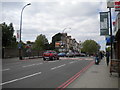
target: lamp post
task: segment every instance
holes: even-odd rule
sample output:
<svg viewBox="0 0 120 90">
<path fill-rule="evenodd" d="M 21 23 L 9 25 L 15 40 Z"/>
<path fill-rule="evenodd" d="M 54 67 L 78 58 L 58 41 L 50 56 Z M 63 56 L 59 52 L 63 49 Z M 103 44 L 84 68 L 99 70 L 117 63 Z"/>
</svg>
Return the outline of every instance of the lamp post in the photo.
<svg viewBox="0 0 120 90">
<path fill-rule="evenodd" d="M 111 44 L 111 59 L 113 59 L 113 48 L 112 50 L 113 44 L 112 46 L 113 42 L 112 31 L 112 19 L 111 12 L 111 8 L 109 7 L 110 19 L 110 32 Z"/>
<path fill-rule="evenodd" d="M 19 48 L 19 59 L 22 60 L 22 46 L 21 35 L 22 23 L 22 17 L 23 11 L 26 6 L 31 5 L 31 3 L 26 4 L 23 8 L 22 8 L 20 21 L 20 35 Z"/>
<path fill-rule="evenodd" d="M 62 49 L 62 53 L 63 51 L 64 45 L 63 44 L 64 32 L 66 29 L 72 29 L 70 28 L 64 28 L 62 32 L 62 39 L 61 37 L 62 41 L 62 47 L 61 45 Z"/>
<path fill-rule="evenodd" d="M 62 32 L 63 34 L 65 30 L 68 29 L 72 29 L 70 28 L 64 28 Z"/>
<path fill-rule="evenodd" d="M 112 56 L 113 52 L 113 44 L 112 46 L 113 42 L 113 38 L 112 34 L 113 36 L 112 31 L 112 20 L 111 9 L 114 8 L 115 4 L 114 6 L 115 0 L 107 0 L 107 7 L 109 10 L 109 14 L 110 26 L 110 32 L 111 44 L 111 59 L 113 59 L 113 54 Z"/>
</svg>

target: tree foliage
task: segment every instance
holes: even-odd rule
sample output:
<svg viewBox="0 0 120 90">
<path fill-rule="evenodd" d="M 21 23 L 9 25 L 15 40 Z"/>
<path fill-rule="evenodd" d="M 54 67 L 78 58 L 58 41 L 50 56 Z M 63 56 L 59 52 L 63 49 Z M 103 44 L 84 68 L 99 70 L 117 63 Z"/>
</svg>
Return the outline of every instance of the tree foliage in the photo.
<svg viewBox="0 0 120 90">
<path fill-rule="evenodd" d="M 14 35 L 14 28 L 12 23 L 11 22 L 8 26 L 5 22 L 1 24 L 2 28 L 2 46 L 5 47 L 13 47 L 17 46 L 16 37 Z"/>
<path fill-rule="evenodd" d="M 28 41 L 26 41 L 26 44 L 34 44 L 34 42 Z"/>
<path fill-rule="evenodd" d="M 33 49 L 40 50 L 45 50 L 47 48 L 48 44 L 49 44 L 47 39 L 45 35 L 39 34 L 41 35 L 38 35 L 36 39 L 34 44 L 33 45 Z"/>
<path fill-rule="evenodd" d="M 87 40 L 83 43 L 82 47 L 83 45 L 82 52 L 84 52 L 89 54 L 93 54 L 98 52 L 100 48 L 100 45 L 96 42 L 93 40 Z"/>
</svg>

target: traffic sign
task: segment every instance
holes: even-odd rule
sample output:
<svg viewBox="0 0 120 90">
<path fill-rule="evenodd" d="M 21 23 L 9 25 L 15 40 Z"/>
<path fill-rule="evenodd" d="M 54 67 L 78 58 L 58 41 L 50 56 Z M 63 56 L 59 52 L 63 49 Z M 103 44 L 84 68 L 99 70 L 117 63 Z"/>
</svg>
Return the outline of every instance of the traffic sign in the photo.
<svg viewBox="0 0 120 90">
<path fill-rule="evenodd" d="M 18 45 L 19 50 L 22 46 L 22 44 L 20 42 Z"/>
</svg>

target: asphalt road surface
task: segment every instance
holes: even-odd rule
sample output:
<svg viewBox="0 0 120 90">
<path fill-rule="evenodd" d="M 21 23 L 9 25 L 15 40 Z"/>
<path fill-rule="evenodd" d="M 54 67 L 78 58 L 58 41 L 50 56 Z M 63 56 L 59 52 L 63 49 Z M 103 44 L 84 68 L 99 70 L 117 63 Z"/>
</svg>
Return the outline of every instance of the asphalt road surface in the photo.
<svg viewBox="0 0 120 90">
<path fill-rule="evenodd" d="M 0 83 L 1 86 L 2 84 L 2 88 L 60 88 L 64 87 L 65 88 L 77 78 L 80 74 L 84 75 L 84 71 L 86 71 L 89 66 L 92 65 L 93 59 L 94 58 L 90 58 L 86 57 L 82 58 L 78 57 L 80 58 L 61 58 L 60 60 L 50 61 L 43 61 L 42 58 L 36 59 L 27 60 L 19 61 L 14 61 L 11 63 L 3 63 L 2 76 L 2 83 Z"/>
</svg>

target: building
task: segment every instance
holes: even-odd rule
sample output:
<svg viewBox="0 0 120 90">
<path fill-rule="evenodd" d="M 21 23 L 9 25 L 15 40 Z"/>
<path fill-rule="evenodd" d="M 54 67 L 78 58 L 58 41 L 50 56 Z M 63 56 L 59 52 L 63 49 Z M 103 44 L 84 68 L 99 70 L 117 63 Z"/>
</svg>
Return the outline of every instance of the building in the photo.
<svg viewBox="0 0 120 90">
<path fill-rule="evenodd" d="M 114 60 L 115 58 L 118 62 L 118 66 L 119 64 L 118 68 L 119 66 L 118 71 L 120 77 L 120 12 L 119 12 L 116 18 L 116 21 L 114 23 L 114 42 L 113 40 L 114 48 L 113 47 L 114 55 Z"/>
<path fill-rule="evenodd" d="M 55 42 L 55 48 L 58 49 L 59 52 L 67 52 L 74 51 L 72 52 L 76 51 L 79 52 L 80 50 L 80 46 L 81 44 L 76 41 L 76 40 L 71 38 L 71 36 L 68 36 L 67 33 L 61 33 L 61 38 L 60 36 L 61 39 L 60 40 Z M 56 33 L 56 35 L 57 35 L 57 34 Z"/>
<path fill-rule="evenodd" d="M 67 36 L 67 44 L 66 42 L 67 47 L 67 51 L 69 51 L 72 45 L 72 43 L 70 46 L 71 39 L 72 41 L 71 36 Z"/>
<path fill-rule="evenodd" d="M 119 60 L 120 60 L 120 13 L 117 14 L 119 15 L 117 15 L 114 27 L 114 37 L 115 35 L 114 42 L 114 47 L 115 57 L 113 57 Z"/>
</svg>

